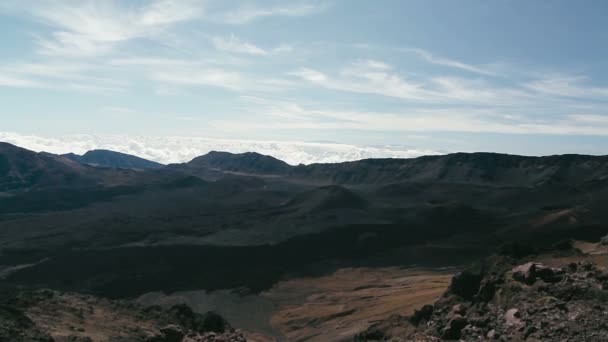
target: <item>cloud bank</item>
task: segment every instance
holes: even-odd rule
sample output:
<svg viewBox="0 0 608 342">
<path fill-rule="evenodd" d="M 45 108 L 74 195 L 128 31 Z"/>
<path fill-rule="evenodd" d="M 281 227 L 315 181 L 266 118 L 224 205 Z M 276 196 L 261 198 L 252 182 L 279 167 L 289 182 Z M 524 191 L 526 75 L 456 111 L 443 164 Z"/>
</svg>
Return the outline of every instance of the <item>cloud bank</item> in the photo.
<svg viewBox="0 0 608 342">
<path fill-rule="evenodd" d="M 59 154 L 71 152 L 81 154 L 94 149 L 106 149 L 134 155 L 166 164 L 186 162 L 211 151 L 225 151 L 234 153 L 255 152 L 275 157 L 293 165 L 317 163 L 331 163 L 349 161 L 371 158 L 410 158 L 426 155 L 436 155 L 441 153 L 433 150 L 412 148 L 400 146 L 361 146 L 323 142 L 281 141 L 238 140 L 201 138 L 197 137 L 153 136 L 84 135 L 72 135 L 52 137 L 47 137 L 7 132 L 0 132 L 0 141 L 9 143 L 38 152 L 42 151 Z"/>
</svg>

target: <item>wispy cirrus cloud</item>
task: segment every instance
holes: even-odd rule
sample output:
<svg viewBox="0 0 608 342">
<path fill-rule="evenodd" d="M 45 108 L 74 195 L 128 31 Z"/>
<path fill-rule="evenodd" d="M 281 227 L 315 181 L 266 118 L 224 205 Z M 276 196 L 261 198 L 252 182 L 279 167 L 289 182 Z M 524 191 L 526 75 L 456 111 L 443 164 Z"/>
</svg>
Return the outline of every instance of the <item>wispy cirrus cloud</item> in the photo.
<svg viewBox="0 0 608 342">
<path fill-rule="evenodd" d="M 432 96 L 437 102 L 463 104 L 476 105 L 483 105 L 495 107 L 512 107 L 530 105 L 537 99 L 529 92 L 519 88 L 493 84 L 482 79 L 470 79 L 459 77 L 440 76 L 431 78 L 427 86 Z"/>
<path fill-rule="evenodd" d="M 113 50 L 117 44 L 138 38 L 154 38 L 173 24 L 193 19 L 203 12 L 199 2 L 187 0 L 182 1 L 168 0 L 156 0 L 145 6 L 122 6 L 116 1 L 94 1 L 86 0 L 77 2 L 52 2 L 26 7 L 34 16 L 54 30 L 50 35 L 39 35 L 37 39 L 40 53 L 44 55 L 79 57 L 93 56 L 106 54 Z"/>
<path fill-rule="evenodd" d="M 520 104 L 525 101 L 529 101 L 533 98 L 524 90 L 506 87 L 499 87 L 480 79 L 470 79 L 452 76 L 443 76 L 412 79 L 406 77 L 399 73 L 397 69 L 385 62 L 373 60 L 355 61 L 332 75 L 310 68 L 303 68 L 290 72 L 289 75 L 319 86 L 331 89 L 349 92 L 378 95 L 428 103 L 441 104 L 453 103 L 474 105 L 479 104 L 489 104 L 501 106 L 511 104 Z"/>
<path fill-rule="evenodd" d="M 293 100 L 276 100 L 247 96 L 240 99 L 247 104 L 244 108 L 252 117 L 267 116 L 263 122 L 242 120 L 217 120 L 211 123 L 216 129 L 236 132 L 254 129 L 259 130 L 329 130 L 334 131 L 347 130 L 370 131 L 415 132 L 455 132 L 552 135 L 608 135 L 608 116 L 597 114 L 588 114 L 556 113 L 551 117 L 539 118 L 514 114 L 510 109 L 472 107 L 464 108 L 435 108 L 415 107 L 404 110 L 391 112 L 343 110 L 303 104 Z"/>
<path fill-rule="evenodd" d="M 250 6 L 241 6 L 220 16 L 222 21 L 229 24 L 246 24 L 262 18 L 275 16 L 296 17 L 306 16 L 312 14 L 320 12 L 327 8 L 327 4 L 307 2 L 302 2 L 298 3 L 286 3 L 281 6 L 272 7 Z"/>
<path fill-rule="evenodd" d="M 428 95 L 422 86 L 416 82 L 404 78 L 389 70 L 385 63 L 374 61 L 366 61 L 362 63 L 358 62 L 340 70 L 337 76 L 331 76 L 318 70 L 310 68 L 301 68 L 288 74 L 318 86 L 336 90 L 360 93 L 374 94 L 413 100 L 421 100 L 427 98 Z M 377 68 L 379 64 L 383 68 Z"/>
<path fill-rule="evenodd" d="M 177 24 L 193 20 L 216 21 L 231 24 L 245 24 L 260 18 L 278 16 L 303 16 L 318 12 L 328 6 L 322 4 L 307 2 L 294 3 L 275 7 L 266 7 L 262 5 L 231 6 L 237 9 L 211 10 L 206 9 L 208 3 L 195 0 L 155 0 L 142 4 L 130 3 L 126 7 L 124 2 L 115 0 L 101 1 L 86 0 L 82 1 L 50 1 L 42 3 L 35 3 L 27 1 L 5 3 L 2 9 L 6 11 L 18 9 L 33 16 L 38 21 L 48 26 L 51 32 L 34 34 L 39 54 L 51 56 L 92 57 L 112 53 L 119 44 L 136 39 L 165 39 L 169 30 Z M 215 45 L 224 50 L 259 55 L 263 55 L 268 52 L 252 44 L 240 41 L 234 37 L 224 38 L 218 37 L 214 41 Z M 290 49 L 288 45 L 281 45 L 275 52 Z"/>
<path fill-rule="evenodd" d="M 4 70 L 10 72 L 23 75 L 28 75 L 32 76 L 53 78 L 72 79 L 83 77 L 82 73 L 85 71 L 90 69 L 90 66 L 84 63 L 15 63 L 1 66 L 0 65 L 0 70 Z"/>
<path fill-rule="evenodd" d="M 591 114 L 573 114 L 569 116 L 570 119 L 576 122 L 590 124 L 595 124 L 608 125 L 608 116 L 603 115 Z"/>
<path fill-rule="evenodd" d="M 493 71 L 488 68 L 474 65 L 451 59 L 437 56 L 426 50 L 418 48 L 409 48 L 404 50 L 413 52 L 428 63 L 449 67 L 458 69 L 477 74 L 488 76 L 497 76 L 497 73 Z"/>
<path fill-rule="evenodd" d="M 43 86 L 42 84 L 34 80 L 29 79 L 17 76 L 4 74 L 0 73 L 0 87 L 24 88 L 39 88 Z"/>
<path fill-rule="evenodd" d="M 236 71 L 229 70 L 213 65 L 208 64 L 204 61 L 197 61 L 182 59 L 160 58 L 135 58 L 114 59 L 109 62 L 110 65 L 121 67 L 126 67 L 139 72 L 146 78 L 161 84 L 172 84 L 180 86 L 211 86 L 233 91 L 245 89 L 248 84 L 250 84 L 250 80 L 241 73 Z"/>
<path fill-rule="evenodd" d="M 216 49 L 223 51 L 253 55 L 260 56 L 264 56 L 268 55 L 268 51 L 248 42 L 241 40 L 234 35 L 230 35 L 229 37 L 224 37 L 216 36 L 211 38 L 211 40 Z"/>
<path fill-rule="evenodd" d="M 213 86 L 223 88 L 230 90 L 243 90 L 248 82 L 240 73 L 228 71 L 220 69 L 200 69 L 192 70 L 185 68 L 162 71 L 156 71 L 151 73 L 148 77 L 153 80 L 164 82 L 186 85 L 202 85 Z"/>
<path fill-rule="evenodd" d="M 50 1 L 42 3 L 26 0 L 4 3 L 2 11 L 16 11 L 28 15 L 44 25 L 46 30 L 32 34 L 39 53 L 34 62 L 0 65 L 3 87 L 48 88 L 106 92 L 123 91 L 128 77 L 134 79 L 143 78 L 157 82 L 156 88 L 160 90 L 167 83 L 185 86 L 210 85 L 233 91 L 251 89 L 257 83 L 263 91 L 290 82 L 274 77 L 266 77 L 256 82 L 242 70 L 237 70 L 227 64 L 250 63 L 241 60 L 249 56 L 266 56 L 293 51 L 293 46 L 283 43 L 273 48 L 263 48 L 242 40 L 233 35 L 205 34 L 218 52 L 214 57 L 207 48 L 203 57 L 197 54 L 172 58 L 155 52 L 144 54 L 144 58 L 126 58 L 140 42 L 134 40 L 145 40 L 145 45 L 151 47 L 150 42 L 155 43 L 153 50 L 160 48 L 178 31 L 172 32 L 178 24 L 196 20 L 215 21 L 227 16 L 235 20 L 249 21 L 261 17 L 306 15 L 319 6 L 304 2 L 276 7 L 266 7 L 262 3 L 247 7 L 229 6 L 238 9 L 210 10 L 206 7 L 212 3 L 193 0 L 154 0 L 127 4 L 119 0 L 97 1 L 90 0 L 78 1 Z M 95 58 L 102 56 L 106 57 L 121 56 L 112 58 L 106 63 Z M 63 57 L 71 57 L 74 62 L 56 62 Z"/>
<path fill-rule="evenodd" d="M 155 58 L 127 58 L 111 60 L 108 64 L 121 67 L 127 66 L 132 70 L 136 70 L 149 80 L 154 81 L 159 85 L 198 86 L 207 86 L 216 87 L 232 91 L 272 91 L 279 90 L 295 85 L 288 80 L 278 78 L 266 77 L 257 77 L 249 72 L 219 65 L 214 62 L 200 61 L 181 59 Z"/>
<path fill-rule="evenodd" d="M 0 75 L 0 87 L 15 88 L 22 88 L 45 89 L 56 91 L 91 93 L 102 95 L 105 94 L 126 92 L 126 88 L 119 85 L 106 85 L 86 83 L 70 82 L 66 82 L 59 85 L 48 82 L 43 82 L 35 80 L 4 75 Z"/>
<path fill-rule="evenodd" d="M 583 75 L 548 75 L 541 79 L 524 83 L 524 87 L 538 93 L 554 96 L 570 98 L 585 98 L 589 99 L 596 98 L 603 98 L 608 101 L 608 88 L 593 86 L 588 84 L 589 78 Z"/>
<path fill-rule="evenodd" d="M 292 71 L 287 74 L 308 84 L 323 88 L 345 92 L 365 94 L 394 98 L 426 105 L 459 106 L 481 106 L 494 109 L 509 108 L 513 112 L 508 115 L 528 115 L 532 109 L 537 110 L 542 109 L 547 113 L 552 112 L 563 113 L 564 109 L 572 110 L 583 106 L 592 111 L 604 110 L 598 105 L 608 100 L 608 88 L 589 84 L 589 78 L 583 75 L 563 76 L 552 74 L 529 73 L 527 81 L 496 82 L 482 77 L 464 77 L 451 74 L 427 75 L 405 73 L 397 67 L 383 61 L 375 60 L 356 60 L 343 66 L 332 72 L 328 72 L 309 67 L 304 67 Z"/>
<path fill-rule="evenodd" d="M 102 93 L 115 92 L 122 92 L 126 90 L 127 83 L 106 77 L 98 77 L 90 72 L 96 68 L 88 64 L 84 63 L 59 63 L 55 62 L 43 63 L 13 63 L 4 65 L 0 65 L 0 85 L 7 87 L 32 88 L 42 88 L 59 90 Z"/>
<path fill-rule="evenodd" d="M 233 33 L 229 36 L 214 36 L 210 38 L 213 45 L 218 51 L 255 56 L 269 56 L 292 52 L 294 50 L 293 46 L 286 44 L 281 44 L 273 48 L 263 48 L 252 43 L 243 40 L 237 37 Z"/>
<path fill-rule="evenodd" d="M 37 2 L 25 0 L 23 2 L 13 1 L 5 3 L 0 9 L 7 11 L 18 9 L 31 15 L 50 29 L 50 33 L 38 33 L 34 35 L 40 54 L 50 56 L 77 57 L 91 57 L 110 54 L 116 50 L 116 46 L 134 39 L 143 39 L 158 40 L 167 39 L 169 31 L 176 25 L 186 22 L 196 20 L 234 24 L 245 24 L 261 18 L 286 16 L 291 17 L 304 16 L 320 12 L 329 5 L 315 2 L 303 1 L 275 6 L 256 4 L 229 6 L 233 8 L 219 10 L 207 2 L 195 0 L 154 0 L 142 3 L 128 3 L 116 0 L 98 1 L 91 0 L 73 1 L 75 0 Z M 252 44 L 235 41 L 229 38 L 223 42 L 220 37 L 216 44 L 233 50 L 238 48 L 243 53 L 262 54 L 264 50 L 256 47 Z M 276 49 L 285 50 L 289 47 L 284 45 Z"/>
</svg>

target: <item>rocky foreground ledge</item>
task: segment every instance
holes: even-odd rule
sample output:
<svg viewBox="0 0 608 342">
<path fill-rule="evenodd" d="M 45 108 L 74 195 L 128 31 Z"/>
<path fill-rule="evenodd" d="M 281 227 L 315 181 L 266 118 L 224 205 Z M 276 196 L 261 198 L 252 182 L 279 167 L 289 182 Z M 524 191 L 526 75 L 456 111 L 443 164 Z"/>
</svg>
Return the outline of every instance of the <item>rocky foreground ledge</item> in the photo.
<svg viewBox="0 0 608 342">
<path fill-rule="evenodd" d="M 199 314 L 194 312 L 186 305 L 178 305 L 166 310 L 159 307 L 143 307 L 128 301 L 109 300 L 87 295 L 42 290 L 31 292 L 26 291 L 2 290 L 0 306 L 0 342 L 91 342 L 96 341 L 119 342 L 246 342 L 246 337 L 238 330 L 234 329 L 220 316 L 214 313 Z"/>
<path fill-rule="evenodd" d="M 416 341 L 420 342 L 441 341 L 525 341 L 529 342 L 552 341 L 608 341 L 608 246 L 585 243 L 583 249 L 570 248 L 528 257 L 493 256 L 453 277 L 449 288 L 435 304 L 422 307 L 409 317 L 395 316 L 375 323 L 353 339 L 357 342 L 370 341 Z M 0 342 L 92 342 L 97 341 L 124 342 L 243 342 L 247 340 L 243 332 L 233 328 L 221 317 L 213 313 L 197 314 L 184 304 L 165 309 L 158 307 L 144 307 L 129 301 L 113 300 L 72 293 L 61 293 L 49 290 L 21 291 L 0 288 Z"/>
<path fill-rule="evenodd" d="M 608 341 L 608 274 L 605 269 L 591 262 L 573 258 L 577 262 L 571 262 L 559 267 L 553 267 L 537 262 L 522 262 L 508 257 L 492 257 L 482 264 L 467 270 L 454 277 L 450 288 L 435 304 L 423 307 L 410 317 L 394 316 L 387 320 L 375 324 L 356 337 L 354 341 L 496 341 Z M 561 258 L 562 262 L 569 258 Z"/>
</svg>

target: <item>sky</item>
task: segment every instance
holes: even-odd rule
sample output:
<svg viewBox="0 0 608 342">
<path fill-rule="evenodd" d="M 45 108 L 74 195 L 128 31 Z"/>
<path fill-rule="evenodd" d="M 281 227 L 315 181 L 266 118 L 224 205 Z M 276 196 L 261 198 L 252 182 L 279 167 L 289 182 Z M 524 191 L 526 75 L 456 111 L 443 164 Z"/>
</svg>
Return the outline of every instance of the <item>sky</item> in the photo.
<svg viewBox="0 0 608 342">
<path fill-rule="evenodd" d="M 261 0 L 96 0 L 2 0 L 0 8 L 0 139 L 32 149 L 57 153 L 82 152 L 86 148 L 110 148 L 129 153 L 136 153 L 163 162 L 182 161 L 210 150 L 260 151 L 299 163 L 351 160 L 364 157 L 407 157 L 433 153 L 486 151 L 530 155 L 573 153 L 608 155 L 608 1 L 408 0 L 305 0 L 283 1 Z"/>
</svg>

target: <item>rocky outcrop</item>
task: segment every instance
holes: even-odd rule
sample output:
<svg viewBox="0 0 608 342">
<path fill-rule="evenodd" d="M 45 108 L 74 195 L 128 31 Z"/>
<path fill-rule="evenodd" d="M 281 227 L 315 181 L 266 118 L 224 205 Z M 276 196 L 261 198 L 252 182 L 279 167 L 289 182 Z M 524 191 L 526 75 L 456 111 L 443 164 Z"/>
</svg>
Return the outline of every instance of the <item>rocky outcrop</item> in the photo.
<svg viewBox="0 0 608 342">
<path fill-rule="evenodd" d="M 0 341 L 23 342 L 28 342 L 32 341 L 41 342 L 54 342 L 51 336 L 37 328 L 30 318 L 26 316 L 24 312 L 18 308 L 6 305 L 0 305 Z"/>
<path fill-rule="evenodd" d="M 232 330 L 228 332 L 220 333 L 211 332 L 201 333 L 196 333 L 190 332 L 187 335 L 181 327 L 175 325 L 171 325 L 161 329 L 159 333 L 148 337 L 143 342 L 246 342 L 247 340 L 241 332 L 236 330 Z"/>
<path fill-rule="evenodd" d="M 244 342 L 248 340 L 241 331 L 232 328 L 228 322 L 216 313 L 198 314 L 186 305 L 177 305 L 166 310 L 159 307 L 144 307 L 125 300 L 111 300 L 88 295 L 41 290 L 32 292 L 13 290 L 0 292 L 0 341 L 21 342 L 87 342 L 98 341 L 121 342 L 133 341 L 154 342 Z"/>
<path fill-rule="evenodd" d="M 232 330 L 232 328 L 228 322 L 222 317 L 216 313 L 212 312 L 208 312 L 202 315 L 194 312 L 190 307 L 184 304 L 179 304 L 170 308 L 168 312 L 181 326 L 194 331 L 204 332 L 223 333 Z"/>
<path fill-rule="evenodd" d="M 512 275 L 514 279 L 527 284 L 533 284 L 537 280 L 541 280 L 548 283 L 554 283 L 559 282 L 562 278 L 563 273 L 560 269 L 549 267 L 539 263 L 529 262 L 513 268 Z"/>
<path fill-rule="evenodd" d="M 585 261 L 571 264 L 561 268 L 552 267 L 536 262 L 519 263 L 505 258 L 493 258 L 481 268 L 477 267 L 455 276 L 451 287 L 439 301 L 432 306 L 423 308 L 408 319 L 395 317 L 390 320 L 377 323 L 354 340 L 358 341 L 527 341 L 531 342 L 546 341 L 608 341 L 608 274 L 593 264 Z"/>
</svg>

